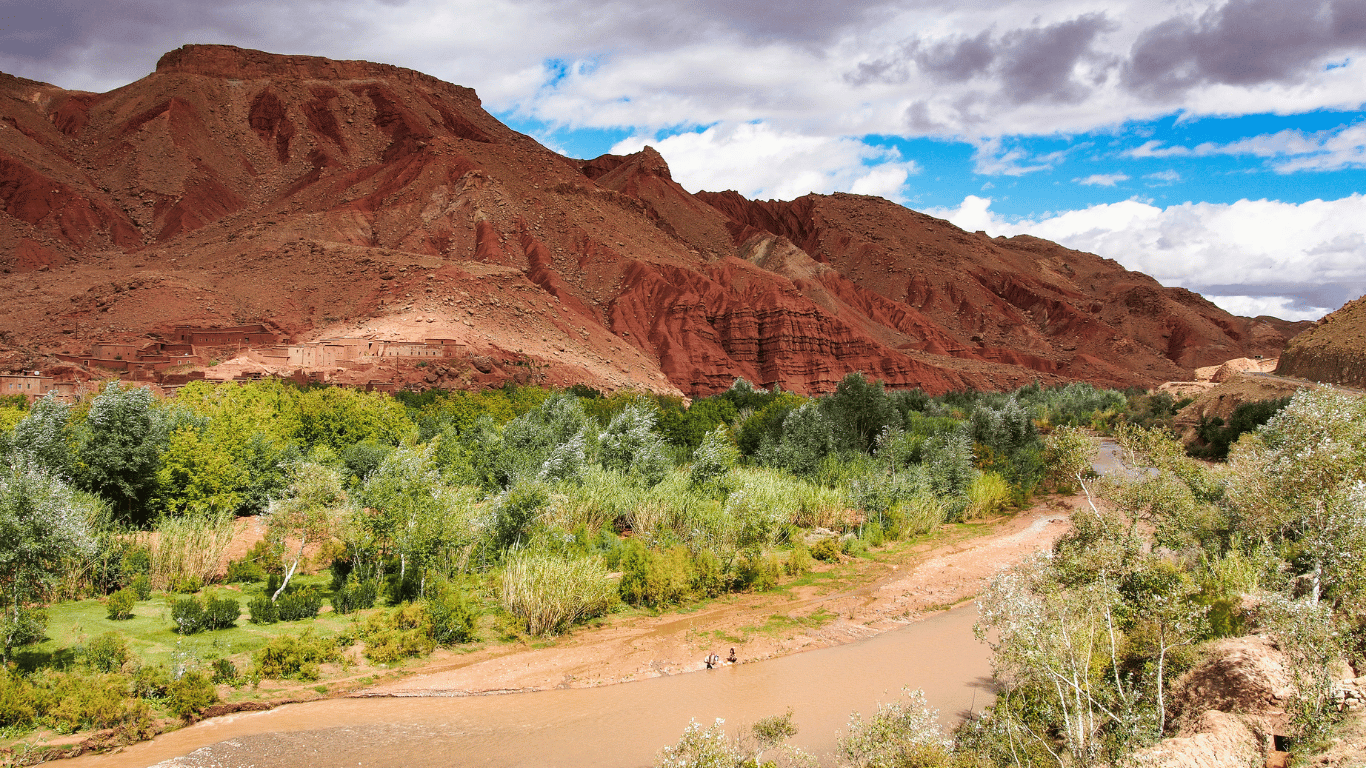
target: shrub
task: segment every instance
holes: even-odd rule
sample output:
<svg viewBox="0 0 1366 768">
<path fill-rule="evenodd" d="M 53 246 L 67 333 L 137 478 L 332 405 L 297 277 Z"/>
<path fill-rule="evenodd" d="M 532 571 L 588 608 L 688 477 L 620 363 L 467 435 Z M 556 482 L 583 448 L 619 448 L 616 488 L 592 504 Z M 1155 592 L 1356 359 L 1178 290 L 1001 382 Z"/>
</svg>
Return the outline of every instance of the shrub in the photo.
<svg viewBox="0 0 1366 768">
<path fill-rule="evenodd" d="M 137 594 L 132 588 L 126 587 L 111 594 L 107 600 L 107 615 L 110 620 L 125 620 L 132 618 L 132 610 L 137 601 Z"/>
<path fill-rule="evenodd" d="M 339 614 L 348 614 L 357 610 L 363 610 L 373 608 L 378 598 L 378 584 L 373 580 L 359 580 L 351 577 L 331 598 L 333 609 Z"/>
<path fill-rule="evenodd" d="M 727 591 L 728 585 L 728 579 L 724 569 L 718 557 L 711 552 L 706 550 L 696 553 L 693 557 L 692 570 L 693 575 L 692 589 L 696 596 L 706 598 L 715 597 Z"/>
<path fill-rule="evenodd" d="M 435 643 L 422 628 L 416 629 L 391 629 L 383 630 L 367 636 L 365 654 L 366 658 L 375 663 L 388 664 L 407 658 L 412 658 L 425 655 L 431 651 Z"/>
<path fill-rule="evenodd" d="M 176 631 L 181 634 L 193 634 L 205 628 L 204 607 L 197 598 L 190 596 L 173 600 L 171 615 L 176 625 Z"/>
<path fill-rule="evenodd" d="M 270 624 L 280 621 L 280 614 L 276 603 L 272 601 L 268 595 L 261 595 L 251 599 L 248 603 L 249 620 L 255 624 Z"/>
<path fill-rule="evenodd" d="M 211 630 L 224 629 L 234 626 L 241 613 L 240 603 L 236 599 L 215 595 L 210 595 L 206 602 L 203 618 L 205 628 Z"/>
<path fill-rule="evenodd" d="M 879 705 L 873 716 L 866 721 L 857 712 L 851 716 L 846 734 L 839 739 L 840 752 L 846 763 L 861 768 L 877 768 L 897 766 L 933 766 L 951 764 L 949 750 L 952 744 L 944 737 L 937 721 L 937 711 L 928 708 L 922 691 L 916 690 L 906 694 L 906 700 Z"/>
<path fill-rule="evenodd" d="M 255 561 L 248 558 L 234 560 L 229 563 L 225 579 L 226 583 L 254 583 L 262 581 L 266 578 L 266 571 Z"/>
<path fill-rule="evenodd" d="M 800 576 L 810 572 L 813 566 L 813 561 L 810 550 L 800 539 L 794 545 L 791 552 L 784 565 L 785 572 L 790 576 Z"/>
<path fill-rule="evenodd" d="M 428 618 L 428 633 L 432 640 L 439 645 L 449 645 L 472 642 L 477 639 L 475 628 L 477 613 L 458 590 L 450 590 L 428 600 L 425 604 L 426 614 Z"/>
<path fill-rule="evenodd" d="M 179 679 L 171 682 L 167 689 L 167 705 L 172 714 L 183 719 L 190 719 L 219 700 L 212 681 L 204 675 L 196 671 L 185 672 Z"/>
<path fill-rule="evenodd" d="M 811 556 L 817 560 L 829 563 L 838 562 L 842 551 L 841 544 L 838 538 L 832 536 L 820 540 L 812 547 L 810 551 Z"/>
<path fill-rule="evenodd" d="M 602 614 L 616 601 L 616 587 L 611 581 L 600 558 L 592 557 L 564 560 L 548 555 L 534 553 L 509 557 L 503 574 L 500 595 L 502 605 L 533 635 L 553 634 L 563 631 L 575 621 Z"/>
<path fill-rule="evenodd" d="M 138 600 L 147 600 L 151 595 L 152 590 L 150 578 L 145 574 L 139 574 L 132 579 L 129 583 L 128 588 L 134 591 Z"/>
<path fill-rule="evenodd" d="M 212 664 L 213 672 L 212 682 L 216 684 L 232 684 L 236 682 L 238 678 L 238 671 L 235 665 L 231 660 L 224 658 L 219 658 L 214 660 Z"/>
<path fill-rule="evenodd" d="M 108 632 L 91 639 L 84 648 L 85 663 L 93 670 L 103 673 L 112 673 L 120 671 L 123 665 L 129 660 L 130 656 L 127 644 L 118 633 Z"/>
<path fill-rule="evenodd" d="M 758 591 L 767 591 L 777 587 L 782 568 L 773 556 L 750 553 L 742 557 L 739 568 L 738 579 L 741 587 Z"/>
<path fill-rule="evenodd" d="M 131 688 L 132 696 L 143 699 L 159 699 L 165 696 L 170 680 L 169 674 L 164 666 L 156 665 L 154 666 L 141 666 L 134 672 Z"/>
<path fill-rule="evenodd" d="M 252 655 L 257 673 L 264 678 L 274 679 L 295 678 L 306 680 L 316 680 L 320 673 L 319 665 L 338 659 L 339 653 L 334 643 L 312 636 L 309 631 L 299 636 L 283 635 L 274 638 Z"/>
<path fill-rule="evenodd" d="M 84 728 L 107 728 L 147 719 L 148 711 L 145 704 L 128 698 L 127 678 L 121 675 L 112 674 L 69 672 L 55 672 L 46 670 L 35 677 L 35 707 L 43 723 L 62 733 L 69 733 Z"/>
<path fill-rule="evenodd" d="M 281 595 L 276 602 L 280 621 L 294 621 L 302 619 L 315 617 L 320 610 L 322 603 L 322 596 L 318 590 L 311 587 Z"/>
<path fill-rule="evenodd" d="M 623 573 L 619 586 L 619 591 L 623 600 L 632 605 L 646 605 L 657 608 L 670 604 L 685 602 L 691 591 L 693 576 L 689 555 L 685 548 L 677 547 L 662 553 L 650 550 L 633 538 L 627 545 L 619 563 Z"/>
<path fill-rule="evenodd" d="M 37 714 L 35 703 L 35 693 L 30 682 L 4 666 L 0 666 L 0 728 L 14 726 L 29 727 Z"/>
</svg>

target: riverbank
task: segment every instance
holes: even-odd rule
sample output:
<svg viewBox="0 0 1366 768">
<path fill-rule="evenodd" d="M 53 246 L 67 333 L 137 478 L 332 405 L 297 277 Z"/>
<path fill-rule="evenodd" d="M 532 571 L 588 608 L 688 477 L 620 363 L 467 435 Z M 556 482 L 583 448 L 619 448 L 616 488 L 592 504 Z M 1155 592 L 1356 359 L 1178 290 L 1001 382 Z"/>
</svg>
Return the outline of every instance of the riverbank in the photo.
<svg viewBox="0 0 1366 768">
<path fill-rule="evenodd" d="M 321 681 L 319 687 L 274 683 L 261 685 L 257 700 L 220 706 L 224 716 L 154 739 L 183 741 L 185 730 L 211 729 L 214 721 L 231 720 L 290 703 L 321 699 L 397 697 L 457 697 L 602 686 L 681 674 L 705 669 L 704 657 L 713 652 L 725 657 L 733 647 L 741 665 L 821 648 L 843 645 L 902 627 L 972 599 L 999 569 L 1049 546 L 1069 528 L 1070 515 L 1086 501 L 1080 496 L 1048 498 L 1029 510 L 984 522 L 943 526 L 928 538 L 894 543 L 871 554 L 818 568 L 813 574 L 769 592 L 735 594 L 658 615 L 635 613 L 615 614 L 555 639 L 521 642 L 494 642 L 466 651 L 439 650 L 425 662 L 390 670 L 357 670 Z M 57 737 L 47 744 L 62 747 L 44 758 L 84 756 L 75 764 L 105 764 L 95 752 L 124 749 L 96 733 L 83 738 Z"/>
<path fill-rule="evenodd" d="M 610 620 L 596 628 L 575 630 L 571 635 L 535 645 L 492 646 L 467 654 L 440 652 L 430 664 L 401 679 L 354 692 L 352 696 L 459 696 L 599 686 L 702 670 L 705 657 L 714 652 L 725 658 L 732 647 L 742 664 L 845 643 L 886 632 L 975 597 L 998 570 L 1052 544 L 1069 529 L 1070 514 L 1086 502 L 1083 496 L 1051 498 L 1025 512 L 970 526 L 947 526 L 927 542 L 900 543 L 814 574 L 812 578 L 767 593 L 732 595 L 678 612 Z"/>
</svg>

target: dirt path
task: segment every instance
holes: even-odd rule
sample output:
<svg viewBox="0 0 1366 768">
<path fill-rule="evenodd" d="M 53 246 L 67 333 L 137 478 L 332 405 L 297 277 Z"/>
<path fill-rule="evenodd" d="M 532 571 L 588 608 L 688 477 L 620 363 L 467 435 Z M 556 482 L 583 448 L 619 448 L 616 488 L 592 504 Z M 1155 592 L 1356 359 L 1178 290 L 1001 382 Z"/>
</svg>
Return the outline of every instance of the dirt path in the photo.
<svg viewBox="0 0 1366 768">
<path fill-rule="evenodd" d="M 893 547 L 875 560 L 860 560 L 834 567 L 807 585 L 759 595 L 733 596 L 713 601 L 691 612 L 613 619 L 599 629 L 580 630 L 547 646 L 498 646 L 463 655 L 446 654 L 404 679 L 359 691 L 357 696 L 457 696 L 606 685 L 703 669 L 705 656 L 713 651 L 724 657 L 732 646 L 743 663 L 849 642 L 911 623 L 928 614 L 975 597 L 998 570 L 1054 543 L 1069 527 L 1070 513 L 1084 503 L 1084 497 L 1061 498 L 975 531 L 958 533 L 918 546 Z"/>
</svg>

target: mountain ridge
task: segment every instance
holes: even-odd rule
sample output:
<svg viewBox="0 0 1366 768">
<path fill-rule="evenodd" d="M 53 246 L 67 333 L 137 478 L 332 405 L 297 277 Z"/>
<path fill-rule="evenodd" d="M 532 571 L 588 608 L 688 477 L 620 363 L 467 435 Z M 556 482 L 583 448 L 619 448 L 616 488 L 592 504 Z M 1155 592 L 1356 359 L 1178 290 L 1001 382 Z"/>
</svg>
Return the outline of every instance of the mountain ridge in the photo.
<svg viewBox="0 0 1366 768">
<path fill-rule="evenodd" d="M 801 392 L 827 391 L 850 370 L 929 391 L 1085 380 L 1110 386 L 1149 386 L 1234 357 L 1277 354 L 1291 328 L 1229 315 L 1191 292 L 1169 288 L 1106 259 L 1026 236 L 990 239 L 879 198 L 842 193 L 753 202 L 734 192 L 691 194 L 677 183 L 657 150 L 580 160 L 560 156 L 490 116 L 473 90 L 390 65 L 195 45 L 167 53 L 148 77 L 104 94 L 76 92 L 5 76 L 0 86 L 0 267 L 15 276 L 0 287 L 0 364 L 40 368 L 102 340 L 165 336 L 176 324 L 229 325 L 264 321 L 295 342 L 355 335 L 388 339 L 448 338 L 465 351 L 434 373 L 402 360 L 325 372 L 340 383 L 386 382 L 398 386 L 475 386 L 534 372 L 538 380 L 708 395 L 740 377 Z"/>
</svg>

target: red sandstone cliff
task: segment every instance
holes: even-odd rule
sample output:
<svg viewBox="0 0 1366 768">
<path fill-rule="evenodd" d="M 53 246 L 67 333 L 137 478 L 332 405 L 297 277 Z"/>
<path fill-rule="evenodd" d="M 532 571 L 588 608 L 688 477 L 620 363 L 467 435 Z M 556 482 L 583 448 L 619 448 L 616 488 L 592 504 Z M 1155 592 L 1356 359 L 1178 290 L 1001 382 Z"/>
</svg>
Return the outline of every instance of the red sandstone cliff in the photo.
<svg viewBox="0 0 1366 768">
<path fill-rule="evenodd" d="M 1272 324 L 1230 316 L 1190 292 L 1167 288 L 1104 259 L 1033 238 L 990 239 L 876 198 L 840 194 L 756 203 L 733 193 L 691 195 L 676 183 L 656 151 L 578 161 L 559 156 L 492 118 L 471 90 L 393 66 L 269 54 L 223 46 L 187 46 L 165 55 L 151 76 L 106 94 L 77 93 L 0 74 L 0 269 L 0 343 L 33 359 L 109 337 L 161 332 L 177 323 L 269 322 L 298 338 L 361 334 L 458 339 L 474 354 L 546 364 L 556 380 L 709 394 L 742 377 L 799 391 L 827 390 L 850 370 L 929 390 L 1083 379 L 1116 387 L 1185 378 L 1191 368 L 1249 354 L 1277 354 L 1285 338 Z"/>
</svg>

